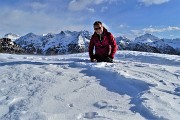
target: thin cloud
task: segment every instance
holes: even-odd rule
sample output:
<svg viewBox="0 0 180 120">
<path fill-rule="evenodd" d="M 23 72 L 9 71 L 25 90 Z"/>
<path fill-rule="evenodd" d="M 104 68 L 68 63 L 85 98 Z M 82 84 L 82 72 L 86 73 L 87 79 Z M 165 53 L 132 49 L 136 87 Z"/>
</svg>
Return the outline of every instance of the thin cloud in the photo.
<svg viewBox="0 0 180 120">
<path fill-rule="evenodd" d="M 129 28 L 129 26 L 124 24 L 120 24 L 119 27 L 120 28 Z"/>
<path fill-rule="evenodd" d="M 101 10 L 101 12 L 105 12 L 108 8 L 109 7 L 102 7 Z"/>
<path fill-rule="evenodd" d="M 92 5 L 97 5 L 108 2 L 108 4 L 112 4 L 111 3 L 119 1 L 120 0 L 73 0 L 69 3 L 68 8 L 69 10 L 74 11 L 78 11 L 83 10 L 87 8 Z M 104 9 L 105 11 L 106 8 L 102 8 L 102 11 Z"/>
<path fill-rule="evenodd" d="M 36 10 L 40 9 L 44 9 L 47 5 L 48 4 L 44 4 L 37 2 L 32 2 L 34 3 L 29 4 L 29 6 Z"/>
<path fill-rule="evenodd" d="M 131 30 L 132 33 L 136 35 L 141 35 L 147 33 L 160 33 L 168 31 L 180 31 L 180 27 L 170 26 L 169 26 L 165 28 L 154 28 L 150 27 L 148 28 L 144 28 L 141 30 Z"/>
<path fill-rule="evenodd" d="M 158 5 L 169 2 L 171 0 L 139 0 L 139 2 L 144 4 L 146 6 L 154 5 Z"/>
<path fill-rule="evenodd" d="M 88 11 L 94 13 L 95 11 L 95 9 L 91 8 L 87 8 Z"/>
<path fill-rule="evenodd" d="M 52 23 L 51 27 L 54 24 L 58 24 L 56 23 L 61 22 L 55 18 L 52 18 L 47 15 L 43 13 L 33 14 L 29 12 L 18 10 L 8 10 L 4 11 L 4 14 L 0 15 L 0 16 L 4 16 L 5 19 L 6 17 L 6 21 L 0 20 L 0 22 L 2 22 L 4 23 L 0 26 L 6 29 L 4 30 L 7 31 L 12 32 L 17 33 L 15 32 L 21 33 L 23 30 L 23 34 L 26 33 L 34 31 L 37 32 L 41 31 L 43 32 L 48 29 L 50 28 L 49 25 L 49 23 Z M 43 18 L 44 19 L 39 19 L 39 18 Z"/>
<path fill-rule="evenodd" d="M 180 30 L 180 28 L 179 27 L 175 27 L 169 26 L 170 27 L 157 29 L 153 28 L 144 28 L 143 31 L 146 32 L 150 33 L 159 32 L 171 31 Z"/>
</svg>

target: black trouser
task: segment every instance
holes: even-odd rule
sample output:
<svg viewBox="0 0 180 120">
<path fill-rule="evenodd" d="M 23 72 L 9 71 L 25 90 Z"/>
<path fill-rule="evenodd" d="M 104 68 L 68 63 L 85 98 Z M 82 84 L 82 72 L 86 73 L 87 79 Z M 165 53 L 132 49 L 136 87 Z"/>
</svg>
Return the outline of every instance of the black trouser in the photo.
<svg viewBox="0 0 180 120">
<path fill-rule="evenodd" d="M 113 63 L 113 59 L 107 56 L 103 57 L 98 55 L 94 55 L 93 58 L 94 59 L 96 59 L 98 63 L 99 62 L 108 62 Z"/>
</svg>

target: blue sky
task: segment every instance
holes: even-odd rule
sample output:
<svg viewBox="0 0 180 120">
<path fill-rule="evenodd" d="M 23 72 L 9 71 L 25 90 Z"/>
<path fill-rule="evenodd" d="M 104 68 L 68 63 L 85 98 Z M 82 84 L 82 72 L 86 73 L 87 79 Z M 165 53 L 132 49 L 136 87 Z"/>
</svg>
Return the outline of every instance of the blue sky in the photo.
<svg viewBox="0 0 180 120">
<path fill-rule="evenodd" d="M 74 31 L 87 30 L 93 33 L 93 25 L 94 21 L 99 20 L 103 22 L 105 27 L 116 36 L 122 35 L 132 39 L 137 36 L 147 33 L 150 33 L 160 38 L 180 38 L 180 18 L 179 14 L 180 10 L 180 0 L 0 0 L 0 37 L 7 33 L 13 33 L 21 35 L 24 35 L 30 32 L 37 34 L 58 33 L 62 30 L 70 30 Z"/>
</svg>

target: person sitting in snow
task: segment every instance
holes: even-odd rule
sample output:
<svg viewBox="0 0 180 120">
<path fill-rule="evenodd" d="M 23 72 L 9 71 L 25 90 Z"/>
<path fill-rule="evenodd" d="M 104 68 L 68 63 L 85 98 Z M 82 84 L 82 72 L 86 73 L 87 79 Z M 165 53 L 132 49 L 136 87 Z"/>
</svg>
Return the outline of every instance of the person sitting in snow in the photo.
<svg viewBox="0 0 180 120">
<path fill-rule="evenodd" d="M 94 31 L 95 31 L 91 38 L 89 45 L 89 55 L 91 62 L 111 62 L 112 64 L 114 56 L 117 50 L 117 46 L 116 41 L 112 34 L 109 32 L 107 30 L 102 24 L 103 23 L 99 21 L 95 21 L 93 25 L 94 27 Z M 95 46 L 95 55 L 93 52 Z"/>
</svg>

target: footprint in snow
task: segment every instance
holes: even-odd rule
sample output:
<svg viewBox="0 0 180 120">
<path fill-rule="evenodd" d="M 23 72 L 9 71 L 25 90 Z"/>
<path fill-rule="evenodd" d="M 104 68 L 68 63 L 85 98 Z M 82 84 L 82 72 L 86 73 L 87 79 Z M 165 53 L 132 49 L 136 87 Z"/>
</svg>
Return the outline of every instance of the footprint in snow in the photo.
<svg viewBox="0 0 180 120">
<path fill-rule="evenodd" d="M 64 100 L 61 96 L 60 93 L 59 95 L 55 95 L 54 98 L 55 100 L 59 101 L 64 102 Z"/>
<path fill-rule="evenodd" d="M 117 106 L 109 105 L 108 102 L 102 100 L 100 101 L 99 101 L 93 104 L 94 107 L 101 109 L 105 109 L 106 108 L 111 110 L 115 110 L 119 108 Z"/>
<path fill-rule="evenodd" d="M 96 118 L 98 114 L 97 112 L 87 112 L 83 114 L 79 114 L 77 118 L 78 119 L 84 119 L 82 118 L 92 119 Z"/>
<path fill-rule="evenodd" d="M 133 66 L 140 67 L 147 67 L 147 65 L 143 64 L 136 64 Z"/>
<path fill-rule="evenodd" d="M 84 114 L 84 118 L 92 119 L 96 117 L 98 114 L 97 112 L 88 112 Z"/>
<path fill-rule="evenodd" d="M 57 75 L 63 75 L 63 73 L 61 72 L 56 72 Z"/>
<path fill-rule="evenodd" d="M 93 104 L 94 106 L 100 109 L 103 109 L 107 107 L 108 105 L 109 104 L 105 101 L 102 100 Z"/>
<path fill-rule="evenodd" d="M 160 81 L 163 85 L 167 85 L 164 80 L 160 80 L 159 83 Z"/>
<path fill-rule="evenodd" d="M 74 104 L 68 104 L 68 107 L 74 107 Z"/>
<path fill-rule="evenodd" d="M 69 82 L 74 82 L 79 81 L 79 78 L 77 77 L 75 77 L 71 79 L 70 78 Z"/>
<path fill-rule="evenodd" d="M 9 55 L 8 59 L 16 59 L 14 57 L 10 56 Z"/>
</svg>

